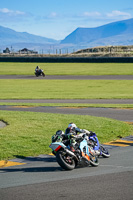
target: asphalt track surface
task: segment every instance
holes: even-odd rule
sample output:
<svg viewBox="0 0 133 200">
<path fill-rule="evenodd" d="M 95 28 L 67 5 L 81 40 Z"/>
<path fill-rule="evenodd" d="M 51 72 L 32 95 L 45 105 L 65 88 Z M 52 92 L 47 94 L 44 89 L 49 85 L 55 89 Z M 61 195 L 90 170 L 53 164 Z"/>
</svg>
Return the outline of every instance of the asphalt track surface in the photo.
<svg viewBox="0 0 133 200">
<path fill-rule="evenodd" d="M 96 199 L 101 200 L 132 200 L 133 196 L 133 157 L 132 159 L 133 152 L 132 145 L 127 147 L 117 147 L 110 149 L 111 158 L 99 158 L 99 166 L 97 167 L 85 166 L 87 167 L 78 167 L 71 171 L 66 171 L 62 170 L 58 164 L 53 156 L 40 155 L 39 157 L 29 157 L 25 159 L 18 159 L 16 160 L 27 164 L 18 166 L 3 168 L 0 169 L 0 200 L 22 200 L 26 199 L 33 200 L 43 200 L 64 199 L 77 200 L 81 199 L 85 200 L 89 199 L 92 200 Z"/>
<path fill-rule="evenodd" d="M 71 103 L 92 104 L 133 104 L 133 99 L 9 99 L 11 100 L 0 99 L 0 102 L 4 102 L 19 103 L 69 103 L 67 104 Z"/>
<path fill-rule="evenodd" d="M 69 114 L 84 115 L 88 115 L 100 117 L 105 117 L 114 119 L 122 121 L 131 122 L 133 122 L 133 109 L 122 109 L 104 108 L 89 108 L 91 107 L 80 108 L 62 107 L 52 107 L 47 106 L 35 107 L 11 106 L 0 105 L 0 110 L 20 111 L 38 112 L 51 113 Z"/>
<path fill-rule="evenodd" d="M 26 163 L 25 165 L 15 166 L 3 168 L 0 169 L 0 199 L 5 200 L 22 200 L 26 199 L 30 200 L 37 200 L 69 199 L 78 200 L 80 199 L 85 200 L 89 199 L 108 200 L 133 200 L 133 152 L 133 143 L 126 147 L 116 147 L 108 146 L 111 156 L 110 158 L 99 158 L 99 163 L 100 163 L 98 167 L 79 167 L 71 171 L 66 171 L 62 170 L 58 164 L 53 156 L 45 155 L 41 155 L 37 157 L 30 157 L 22 159 L 19 155 L 18 158 L 12 161 Z M 104 108 L 103 110 L 109 110 L 105 114 L 101 109 L 103 108 L 98 108 L 100 114 L 98 115 L 113 118 L 124 121 L 132 121 L 133 115 L 132 110 L 124 109 L 125 110 L 117 109 L 108 109 Z M 87 114 L 91 115 L 98 116 L 96 109 L 91 108 L 93 111 L 81 109 L 62 108 L 44 107 L 44 109 L 51 109 L 51 113 L 55 108 L 55 113 L 61 112 L 59 113 L 64 113 L 77 112 L 73 114 L 79 114 L 81 110 Z M 10 110 L 14 109 L 25 110 L 30 108 L 23 108 L 12 106 L 5 106 L 5 108 L 0 108 L 1 109 Z M 42 112 L 42 107 L 36 107 L 36 112 Z M 124 102 L 118 99 L 115 103 L 122 103 Z M 131 136 L 130 140 L 133 141 L 133 137 Z M 88 100 L 93 102 L 98 100 Z M 109 100 L 103 100 L 105 101 L 109 103 Z M 129 101 L 124 100 L 126 104 Z M 121 118 L 122 115 L 127 117 Z M 45 110 L 46 113 L 50 111 Z M 118 114 L 119 110 L 121 112 Z M 132 100 L 129 102 L 132 103 Z M 1 100 L 2 102 L 5 100 Z"/>
<path fill-rule="evenodd" d="M 63 79 L 67 80 L 71 79 L 80 80 L 97 80 L 95 79 L 100 80 L 100 79 L 103 80 L 109 80 L 107 79 L 112 80 L 133 80 L 133 75 L 97 75 L 99 76 L 90 75 L 92 76 L 88 75 L 78 75 L 80 76 L 76 75 L 46 75 L 45 77 L 39 76 L 41 77 L 37 77 L 34 75 L 0 75 L 0 79 L 37 79 L 35 80 L 40 79 Z"/>
</svg>

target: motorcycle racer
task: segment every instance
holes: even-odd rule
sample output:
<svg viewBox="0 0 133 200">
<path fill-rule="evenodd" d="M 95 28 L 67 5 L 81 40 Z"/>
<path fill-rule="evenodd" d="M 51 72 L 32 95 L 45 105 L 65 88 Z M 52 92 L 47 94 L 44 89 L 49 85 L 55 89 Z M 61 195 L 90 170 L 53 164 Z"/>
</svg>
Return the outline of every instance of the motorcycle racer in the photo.
<svg viewBox="0 0 133 200">
<path fill-rule="evenodd" d="M 35 75 L 38 76 L 42 75 L 44 78 L 45 75 L 42 69 L 38 66 L 35 68 Z"/>
<path fill-rule="evenodd" d="M 77 138 L 85 136 L 86 132 L 85 129 L 81 129 L 76 126 L 77 125 L 72 122 L 70 123 L 69 124 L 65 131 L 65 135 L 70 139 L 71 149 L 75 150 L 74 149 L 76 144 L 77 144 L 76 139 Z M 79 133 L 81 134 L 78 134 Z"/>
<path fill-rule="evenodd" d="M 89 140 L 89 136 L 93 135 L 93 132 L 91 131 L 89 131 L 85 129 L 81 129 L 76 126 L 77 125 L 73 123 L 69 123 L 69 124 L 65 132 L 65 136 L 66 135 L 72 138 L 70 139 L 71 143 L 71 146 L 75 148 L 76 142 L 76 137 L 82 137 L 86 139 L 88 144 L 88 145 L 92 145 L 91 144 Z M 92 150 L 94 154 L 97 155 L 99 155 L 100 154 L 98 150 L 93 151 L 94 150 Z M 81 134 L 78 134 L 79 133 Z"/>
<path fill-rule="evenodd" d="M 89 136 L 92 136 L 90 135 L 94 133 L 91 131 L 89 131 L 85 129 L 81 129 L 76 126 L 77 125 L 73 123 L 69 123 L 68 127 L 66 128 L 65 133 L 61 130 L 58 130 L 55 135 L 52 136 L 52 142 L 61 142 L 65 143 L 66 146 L 70 145 L 69 146 L 72 151 L 75 151 L 77 143 L 77 139 L 80 138 L 84 138 L 86 139 L 89 146 L 90 146 Z M 99 155 L 99 151 L 95 150 L 93 153 L 97 155 Z"/>
</svg>

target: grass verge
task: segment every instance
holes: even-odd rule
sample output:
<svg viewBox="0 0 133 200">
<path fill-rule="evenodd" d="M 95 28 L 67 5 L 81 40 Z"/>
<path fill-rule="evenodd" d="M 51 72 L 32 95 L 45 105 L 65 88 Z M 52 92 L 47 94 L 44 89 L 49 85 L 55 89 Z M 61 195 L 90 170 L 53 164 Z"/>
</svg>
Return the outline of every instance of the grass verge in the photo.
<svg viewBox="0 0 133 200">
<path fill-rule="evenodd" d="M 65 130 L 68 124 L 73 121 L 75 123 L 81 128 L 83 128 L 94 131 L 96 132 L 101 143 L 116 139 L 121 136 L 122 137 L 132 134 L 133 130 L 133 127 L 128 124 L 116 120 L 99 117 L 85 116 L 75 115 L 55 114 L 27 112 L 7 111 L 0 111 L 0 119 L 8 124 L 5 128 L 0 128 L 0 160 L 13 158 L 23 156 L 36 156 L 42 154 L 47 154 L 51 152 L 49 145 L 51 141 L 51 137 L 58 129 Z"/>
<path fill-rule="evenodd" d="M 46 75 L 133 75 L 133 70 L 132 63 L 23 63 L 5 62 L 1 62 L 0 65 L 0 74 L 7 75 L 30 75 L 34 74 L 35 67 L 38 65 L 43 69 Z"/>
</svg>

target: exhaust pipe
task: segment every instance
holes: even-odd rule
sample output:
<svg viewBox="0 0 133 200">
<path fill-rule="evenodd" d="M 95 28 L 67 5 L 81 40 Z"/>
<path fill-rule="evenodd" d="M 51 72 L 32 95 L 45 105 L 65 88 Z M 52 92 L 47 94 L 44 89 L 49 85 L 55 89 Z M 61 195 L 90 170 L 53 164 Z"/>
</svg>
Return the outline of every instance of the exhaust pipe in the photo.
<svg viewBox="0 0 133 200">
<path fill-rule="evenodd" d="M 66 153 L 71 156 L 75 158 L 77 160 L 78 160 L 77 156 L 72 152 L 67 149 L 65 149 Z"/>
</svg>

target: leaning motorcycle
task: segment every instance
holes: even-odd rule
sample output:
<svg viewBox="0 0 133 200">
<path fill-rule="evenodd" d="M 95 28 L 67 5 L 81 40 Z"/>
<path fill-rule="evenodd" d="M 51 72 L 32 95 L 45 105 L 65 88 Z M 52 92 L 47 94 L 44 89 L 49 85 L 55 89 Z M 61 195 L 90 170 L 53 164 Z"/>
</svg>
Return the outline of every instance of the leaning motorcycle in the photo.
<svg viewBox="0 0 133 200">
<path fill-rule="evenodd" d="M 41 74 L 44 78 L 45 76 L 45 75 L 42 69 L 38 69 L 40 70 L 35 70 L 35 73 L 36 77 L 41 76 Z"/>
<path fill-rule="evenodd" d="M 95 155 L 101 156 L 105 158 L 109 158 L 110 156 L 110 154 L 107 148 L 106 148 L 102 145 L 99 143 L 97 136 L 94 132 L 90 132 L 92 133 L 89 135 L 89 146 L 90 144 L 93 148 Z"/>
<path fill-rule="evenodd" d="M 62 142 L 55 142 L 51 143 L 49 147 L 53 150 L 52 151 L 56 157 L 56 159 L 58 163 L 63 169 L 68 170 L 73 170 L 76 166 L 84 163 L 88 165 L 97 166 L 99 165 L 98 159 L 96 155 L 94 155 L 91 151 L 91 147 L 90 149 L 87 143 L 87 140 L 83 138 L 78 138 L 76 139 L 77 145 L 76 145 L 77 147 L 73 150 L 75 151 L 70 150 L 70 146 L 69 145 L 67 146 Z"/>
</svg>

